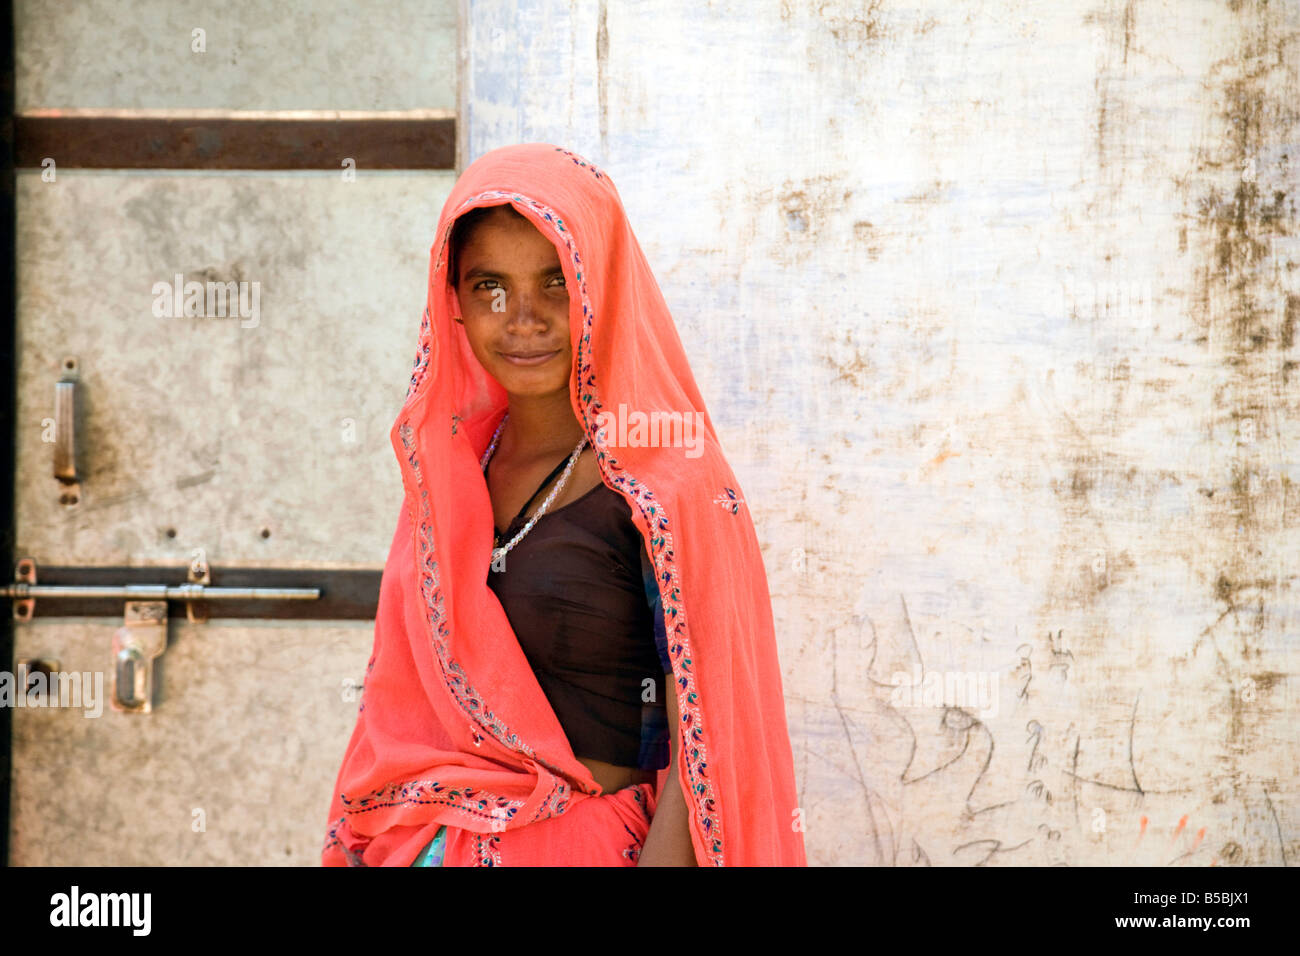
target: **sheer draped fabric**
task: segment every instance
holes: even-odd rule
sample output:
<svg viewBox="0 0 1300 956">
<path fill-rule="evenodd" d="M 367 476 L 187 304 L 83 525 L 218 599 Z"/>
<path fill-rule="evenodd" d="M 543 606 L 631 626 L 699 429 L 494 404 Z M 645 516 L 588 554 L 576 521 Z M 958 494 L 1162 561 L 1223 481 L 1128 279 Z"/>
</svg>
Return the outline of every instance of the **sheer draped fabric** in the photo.
<svg viewBox="0 0 1300 956">
<path fill-rule="evenodd" d="M 406 398 L 390 432 L 406 494 L 382 579 L 373 653 L 368 664 L 357 722 L 345 752 L 332 798 L 322 863 L 409 866 L 445 825 L 444 864 L 633 863 L 666 785 L 681 787 L 696 859 L 700 865 L 802 865 L 806 864 L 768 586 L 755 529 L 742 488 L 727 464 L 666 303 L 632 231 L 611 177 L 581 157 L 551 144 L 533 143 L 490 151 L 465 170 L 443 208 L 430 257 L 428 295 Z M 571 405 L 594 448 L 603 482 L 626 499 L 658 585 L 662 622 L 680 713 L 677 777 L 606 794 L 575 756 L 488 582 L 494 519 L 479 461 L 506 409 L 506 394 L 472 355 L 447 277 L 447 241 L 455 219 L 474 207 L 510 203 L 557 247 L 570 296 Z M 640 415 L 663 425 L 657 440 L 626 424 Z"/>
</svg>

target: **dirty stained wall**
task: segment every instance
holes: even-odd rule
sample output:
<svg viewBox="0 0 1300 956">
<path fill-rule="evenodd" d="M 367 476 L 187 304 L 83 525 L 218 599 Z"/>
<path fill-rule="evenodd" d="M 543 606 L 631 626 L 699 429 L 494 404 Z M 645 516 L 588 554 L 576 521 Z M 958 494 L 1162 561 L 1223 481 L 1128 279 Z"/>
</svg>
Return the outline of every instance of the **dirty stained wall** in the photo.
<svg viewBox="0 0 1300 956">
<path fill-rule="evenodd" d="M 1299 860 L 1296 575 L 1300 561 L 1296 475 L 1300 286 L 1296 201 L 1300 162 L 1300 4 L 1219 1 L 1042 2 L 590 3 L 523 0 L 476 6 L 464 24 L 463 159 L 516 140 L 564 143 L 612 174 L 673 312 L 763 543 L 773 599 L 809 862 L 821 864 L 1283 864 Z"/>
</svg>

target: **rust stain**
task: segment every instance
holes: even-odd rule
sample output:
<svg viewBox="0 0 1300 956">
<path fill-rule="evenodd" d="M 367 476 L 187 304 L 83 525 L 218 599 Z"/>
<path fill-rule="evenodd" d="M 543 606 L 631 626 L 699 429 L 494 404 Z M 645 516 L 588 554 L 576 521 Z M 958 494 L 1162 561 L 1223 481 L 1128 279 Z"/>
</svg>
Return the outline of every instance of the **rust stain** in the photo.
<svg viewBox="0 0 1300 956">
<path fill-rule="evenodd" d="M 838 175 L 820 175 L 797 181 L 787 180 L 777 192 L 776 200 L 783 214 L 787 228 L 791 234 L 803 234 L 811 240 L 818 232 L 820 227 L 832 216 L 841 211 L 852 194 L 852 190 L 843 185 L 843 177 Z"/>
<path fill-rule="evenodd" d="M 853 232 L 855 240 L 863 244 L 865 254 L 870 261 L 878 261 L 883 247 L 881 239 L 872 223 L 865 220 L 858 220 L 853 223 Z"/>
<path fill-rule="evenodd" d="M 952 183 L 936 180 L 926 188 L 904 198 L 902 202 L 910 204 L 934 204 L 942 200 L 946 191 L 951 187 Z"/>
<path fill-rule="evenodd" d="M 1286 679 L 1288 675 L 1273 671 L 1266 671 L 1253 674 L 1251 678 L 1256 688 L 1266 692 L 1272 690 L 1277 683 Z"/>
<path fill-rule="evenodd" d="M 927 477 L 945 461 L 950 458 L 960 456 L 961 453 L 946 449 L 930 460 L 923 466 L 921 474 L 922 478 Z"/>
<path fill-rule="evenodd" d="M 847 48 L 851 55 L 866 45 L 880 41 L 886 37 L 886 31 L 880 15 L 883 0 L 869 0 L 864 4 L 831 2 L 819 3 L 815 14 L 827 27 L 835 40 Z"/>
<path fill-rule="evenodd" d="M 1294 233 L 1297 209 L 1287 151 L 1300 132 L 1296 67 L 1282 56 L 1278 11 L 1262 4 L 1236 4 L 1239 43 L 1234 53 L 1212 65 L 1207 78 L 1215 114 L 1190 182 L 1179 182 L 1190 207 L 1188 246 L 1198 261 L 1189 317 L 1195 341 L 1222 370 L 1205 431 L 1224 440 L 1224 453 L 1205 477 L 1204 502 L 1196 514 L 1201 527 L 1188 565 L 1214 568 L 1206 583 L 1221 615 L 1198 636 L 1193 648 L 1210 645 L 1227 718 L 1222 746 L 1235 791 L 1253 747 L 1252 742 L 1269 710 L 1253 692 L 1270 690 L 1278 678 L 1258 663 L 1276 638 L 1277 603 L 1289 604 L 1287 575 L 1261 564 L 1262 554 L 1275 553 L 1294 506 L 1279 450 L 1289 436 L 1281 425 L 1300 411 L 1285 387 L 1295 363 L 1283 354 L 1293 346 L 1300 301 L 1281 285 L 1274 249 Z"/>
</svg>

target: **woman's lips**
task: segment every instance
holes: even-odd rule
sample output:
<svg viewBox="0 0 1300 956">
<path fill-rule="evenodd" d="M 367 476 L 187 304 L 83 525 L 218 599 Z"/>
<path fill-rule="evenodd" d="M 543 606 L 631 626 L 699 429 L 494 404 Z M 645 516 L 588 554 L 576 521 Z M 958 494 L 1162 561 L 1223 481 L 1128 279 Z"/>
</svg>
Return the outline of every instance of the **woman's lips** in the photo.
<svg viewBox="0 0 1300 956">
<path fill-rule="evenodd" d="M 560 349 L 547 352 L 539 352 L 512 353 L 500 352 L 502 358 L 514 365 L 521 366 L 534 366 L 542 364 L 559 354 Z"/>
</svg>

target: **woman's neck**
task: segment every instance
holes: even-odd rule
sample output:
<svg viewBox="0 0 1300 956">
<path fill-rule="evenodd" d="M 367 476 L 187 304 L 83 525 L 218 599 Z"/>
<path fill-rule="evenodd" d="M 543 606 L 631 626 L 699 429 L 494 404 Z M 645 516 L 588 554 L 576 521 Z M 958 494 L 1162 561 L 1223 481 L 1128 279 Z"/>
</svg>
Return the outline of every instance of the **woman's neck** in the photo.
<svg viewBox="0 0 1300 956">
<path fill-rule="evenodd" d="M 508 419 L 502 432 L 499 450 L 505 457 L 527 459 L 539 457 L 552 457 L 561 450 L 570 451 L 583 435 L 583 429 L 572 409 L 567 390 L 548 396 L 522 396 L 510 395 L 508 401 Z"/>
</svg>

